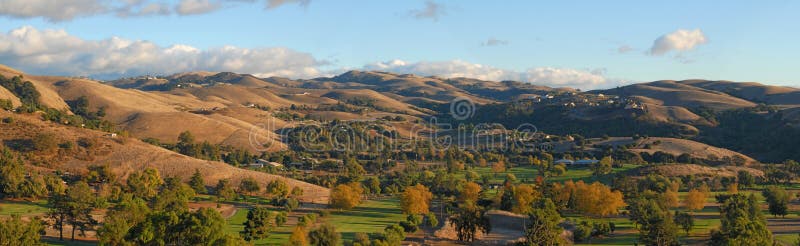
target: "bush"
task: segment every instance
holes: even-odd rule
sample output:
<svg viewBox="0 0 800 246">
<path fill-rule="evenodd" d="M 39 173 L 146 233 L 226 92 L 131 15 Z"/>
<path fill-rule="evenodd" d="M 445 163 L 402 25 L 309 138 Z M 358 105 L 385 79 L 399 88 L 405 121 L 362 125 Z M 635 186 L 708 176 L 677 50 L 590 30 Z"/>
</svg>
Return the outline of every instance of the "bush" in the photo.
<svg viewBox="0 0 800 246">
<path fill-rule="evenodd" d="M 433 228 L 437 226 L 438 226 L 439 222 L 435 214 L 433 213 L 428 213 L 426 216 L 426 226 Z"/>
<path fill-rule="evenodd" d="M 404 232 L 408 232 L 412 233 L 417 231 L 418 230 L 418 226 L 417 225 L 412 223 L 413 222 L 406 221 L 402 221 L 398 223 L 403 229 Z"/>
<path fill-rule="evenodd" d="M 582 223 L 578 224 L 573 232 L 573 238 L 575 242 L 582 242 L 590 238 L 592 234 L 592 227 L 585 222 L 580 222 Z"/>
<path fill-rule="evenodd" d="M 7 118 L 3 118 L 2 122 L 6 124 L 10 124 L 14 122 L 14 119 L 11 117 L 5 117 Z"/>
</svg>

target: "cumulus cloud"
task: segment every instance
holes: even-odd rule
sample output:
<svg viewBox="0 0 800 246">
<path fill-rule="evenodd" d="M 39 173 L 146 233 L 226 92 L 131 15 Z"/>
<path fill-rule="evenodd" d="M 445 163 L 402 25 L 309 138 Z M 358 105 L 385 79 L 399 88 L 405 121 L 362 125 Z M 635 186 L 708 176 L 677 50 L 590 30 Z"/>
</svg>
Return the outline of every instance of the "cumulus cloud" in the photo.
<svg viewBox="0 0 800 246">
<path fill-rule="evenodd" d="M 182 15 L 193 15 L 210 13 L 225 7 L 236 6 L 242 4 L 265 4 L 266 9 L 273 9 L 283 5 L 295 3 L 304 6 L 310 5 L 311 0 L 62 0 L 58 1 L 50 0 L 1 0 L 0 5 L 0 16 L 25 19 L 30 18 L 41 18 L 53 22 L 69 21 L 76 18 L 107 14 L 113 14 L 119 17 L 134 17 L 177 14 Z"/>
<path fill-rule="evenodd" d="M 0 62 L 27 72 L 37 74 L 92 76 L 99 78 L 114 78 L 125 76 L 148 74 L 170 74 L 180 72 L 197 70 L 218 71 L 228 71 L 253 74 L 259 76 L 277 76 L 297 78 L 309 78 L 321 75 L 319 67 L 325 65 L 325 61 L 319 60 L 308 54 L 281 47 L 257 48 L 253 49 L 230 46 L 202 50 L 191 46 L 178 44 L 164 47 L 148 41 L 132 40 L 116 37 L 100 40 L 86 40 L 71 35 L 65 31 L 48 29 L 42 30 L 27 26 L 10 31 L 5 34 L 0 34 Z"/>
<path fill-rule="evenodd" d="M 620 54 L 624 54 L 630 52 L 634 50 L 634 48 L 628 45 L 620 45 L 616 50 L 616 52 Z"/>
<path fill-rule="evenodd" d="M 221 8 L 221 3 L 215 1 L 207 0 L 181 0 L 179 4 L 175 8 L 176 13 L 183 15 L 194 15 L 208 13 L 216 10 Z"/>
<path fill-rule="evenodd" d="M 392 72 L 397 73 L 404 73 L 416 74 L 426 76 L 439 76 L 449 78 L 464 77 L 495 81 L 510 80 L 527 82 L 535 84 L 559 87 L 574 87 L 584 89 L 592 89 L 610 86 L 620 82 L 605 78 L 605 69 L 583 70 L 567 68 L 543 67 L 536 67 L 521 71 L 508 70 L 485 65 L 458 60 L 435 62 L 408 62 L 401 60 L 392 60 L 390 61 L 373 63 L 364 66 L 364 70 L 375 70 Z"/>
<path fill-rule="evenodd" d="M 267 0 L 267 9 L 274 9 L 286 4 L 290 4 L 295 3 L 301 6 L 307 6 L 310 4 L 311 0 Z"/>
<path fill-rule="evenodd" d="M 704 33 L 699 29 L 692 30 L 678 29 L 676 31 L 663 35 L 655 40 L 651 48 L 649 49 L 648 54 L 656 56 L 660 56 L 673 51 L 678 52 L 682 52 L 691 50 L 698 46 L 707 43 L 707 39 Z"/>
<path fill-rule="evenodd" d="M 425 7 L 421 9 L 415 9 L 410 11 L 409 14 L 414 17 L 418 19 L 432 19 L 437 22 L 440 17 L 446 14 L 446 7 L 441 4 L 429 0 L 425 2 Z"/>
<path fill-rule="evenodd" d="M 40 17 L 53 22 L 71 20 L 77 17 L 88 16 L 106 12 L 109 11 L 109 5 L 104 0 L 67 0 L 63 1 L 41 0 L 3 0 L 0 4 L 0 15 L 16 18 L 31 18 Z"/>
<path fill-rule="evenodd" d="M 497 46 L 508 45 L 509 43 L 510 42 L 506 40 L 502 40 L 494 38 L 489 38 L 489 39 L 481 43 L 482 46 Z"/>
</svg>

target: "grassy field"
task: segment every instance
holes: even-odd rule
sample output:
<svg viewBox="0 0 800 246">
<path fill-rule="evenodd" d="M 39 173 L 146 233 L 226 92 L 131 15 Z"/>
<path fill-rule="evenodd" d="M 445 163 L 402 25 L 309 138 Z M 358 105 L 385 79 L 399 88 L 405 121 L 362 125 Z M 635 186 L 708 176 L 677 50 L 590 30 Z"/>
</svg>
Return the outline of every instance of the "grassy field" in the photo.
<svg viewBox="0 0 800 246">
<path fill-rule="evenodd" d="M 47 200 L 27 201 L 16 201 L 2 200 L 0 203 L 0 216 L 21 215 L 29 216 L 30 215 L 43 215 L 47 212 L 48 208 L 46 206 Z"/>
<path fill-rule="evenodd" d="M 358 232 L 371 233 L 382 232 L 386 226 L 396 223 L 405 219 L 400 209 L 399 200 L 395 198 L 389 199 L 366 201 L 359 206 L 351 210 L 345 211 L 338 211 L 332 212 L 330 217 L 325 218 L 321 218 L 321 220 L 332 224 L 342 235 L 344 240 L 352 240 L 355 233 Z"/>
</svg>

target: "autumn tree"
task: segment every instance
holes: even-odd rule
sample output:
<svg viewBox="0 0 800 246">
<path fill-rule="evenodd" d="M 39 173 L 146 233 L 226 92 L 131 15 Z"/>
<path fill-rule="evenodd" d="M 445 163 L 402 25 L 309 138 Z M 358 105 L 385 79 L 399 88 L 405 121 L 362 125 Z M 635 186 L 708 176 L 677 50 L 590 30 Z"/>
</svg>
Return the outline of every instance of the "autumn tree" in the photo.
<svg viewBox="0 0 800 246">
<path fill-rule="evenodd" d="M 623 199 L 623 194 L 619 191 L 613 191 L 607 186 L 601 183 L 597 182 L 590 184 L 586 184 L 582 180 L 572 184 L 565 183 L 565 186 L 572 190 L 567 192 L 570 194 L 567 205 L 579 212 L 595 216 L 602 216 L 615 215 L 619 213 L 619 209 L 626 205 Z"/>
<path fill-rule="evenodd" d="M 702 210 L 705 206 L 705 204 L 709 194 L 709 192 L 701 189 L 691 189 L 684 200 L 683 203 L 684 208 L 691 210 Z"/>
<path fill-rule="evenodd" d="M 288 245 L 293 246 L 307 246 L 308 244 L 307 233 L 305 229 L 305 227 L 301 226 L 297 225 L 299 226 L 295 226 L 290 236 L 289 240 Z"/>
<path fill-rule="evenodd" d="M 429 208 L 433 195 L 428 188 L 421 184 L 416 185 L 407 187 L 401 195 L 401 210 L 406 214 L 425 214 L 429 212 Z"/>
<path fill-rule="evenodd" d="M 481 186 L 476 183 L 472 182 L 467 182 L 463 187 L 460 192 L 458 198 L 459 202 L 468 206 L 472 206 L 476 205 L 479 198 L 480 198 Z"/>
<path fill-rule="evenodd" d="M 525 214 L 530 213 L 533 209 L 533 202 L 539 198 L 539 193 L 535 190 L 533 186 L 526 184 L 520 184 L 515 187 L 513 197 L 512 208 L 512 212 L 520 214 Z"/>
<path fill-rule="evenodd" d="M 340 184 L 333 188 L 330 192 L 330 207 L 338 209 L 351 209 L 355 207 L 360 204 L 362 196 L 363 189 L 359 183 L 352 183 L 348 184 Z"/>
</svg>

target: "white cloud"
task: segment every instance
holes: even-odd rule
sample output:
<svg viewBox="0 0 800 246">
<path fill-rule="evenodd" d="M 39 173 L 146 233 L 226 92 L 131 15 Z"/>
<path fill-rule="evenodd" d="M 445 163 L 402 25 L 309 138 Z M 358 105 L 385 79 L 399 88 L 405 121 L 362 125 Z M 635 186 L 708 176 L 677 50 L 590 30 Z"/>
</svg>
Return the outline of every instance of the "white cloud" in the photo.
<svg viewBox="0 0 800 246">
<path fill-rule="evenodd" d="M 175 8 L 175 12 L 181 15 L 194 15 L 208 13 L 216 10 L 222 7 L 221 3 L 215 1 L 207 0 L 181 0 L 179 4 Z"/>
<path fill-rule="evenodd" d="M 616 52 L 620 54 L 624 54 L 630 52 L 634 50 L 634 48 L 628 45 L 620 45 L 616 50 Z"/>
<path fill-rule="evenodd" d="M 288 4 L 295 3 L 301 6 L 307 6 L 310 4 L 311 0 L 267 0 L 267 9 L 272 9 L 277 8 L 283 5 Z"/>
<path fill-rule="evenodd" d="M 410 11 L 409 14 L 414 17 L 418 19 L 432 19 L 437 22 L 440 17 L 446 14 L 446 9 L 443 5 L 430 0 L 425 2 L 425 7 L 421 9 L 415 9 Z"/>
<path fill-rule="evenodd" d="M 699 29 L 691 30 L 679 29 L 674 32 L 663 35 L 655 40 L 648 52 L 650 55 L 659 56 L 673 51 L 678 52 L 688 51 L 694 49 L 696 46 L 704 44 L 708 41 L 704 33 Z"/>
<path fill-rule="evenodd" d="M 0 16 L 25 19 L 32 18 L 41 18 L 53 22 L 69 21 L 81 17 L 109 14 L 114 14 L 119 17 L 134 17 L 177 14 L 182 15 L 193 15 L 210 13 L 222 8 L 244 4 L 265 4 L 266 9 L 273 9 L 286 4 L 296 3 L 302 6 L 308 6 L 312 0 L 0 0 Z"/>
<path fill-rule="evenodd" d="M 394 60 L 385 62 L 379 62 L 367 65 L 362 69 L 369 70 L 378 70 L 406 74 L 404 73 L 416 74 L 426 76 L 439 76 L 449 78 L 460 77 L 464 77 L 495 81 L 510 80 L 527 82 L 535 84 L 560 87 L 574 87 L 584 89 L 592 89 L 606 87 L 612 85 L 616 85 L 620 81 L 614 81 L 606 78 L 604 69 L 586 70 L 572 69 L 568 68 L 538 67 L 528 69 L 522 72 L 478 64 L 460 60 L 456 60 L 437 62 L 418 62 L 412 63 L 400 60 Z"/>
<path fill-rule="evenodd" d="M 228 46 L 203 50 L 193 47 L 179 44 L 163 47 L 149 41 L 131 40 L 115 37 L 97 41 L 83 39 L 73 36 L 62 30 L 41 30 L 31 27 L 22 27 L 0 35 L 0 62 L 33 74 L 71 75 L 92 76 L 103 78 L 148 74 L 169 74 L 194 70 L 223 71 L 254 74 L 258 76 L 278 76 L 296 78 L 307 78 L 320 76 L 319 67 L 325 65 L 325 61 L 318 60 L 309 54 L 281 47 L 258 48 L 254 49 Z"/>
<path fill-rule="evenodd" d="M 506 40 L 502 40 L 494 38 L 490 38 L 484 42 L 481 43 L 482 46 L 495 46 L 508 45 L 509 43 L 510 42 Z"/>
<path fill-rule="evenodd" d="M 77 17 L 88 16 L 106 12 L 110 9 L 104 0 L 66 0 L 62 1 L 44 0 L 3 0 L 0 4 L 0 15 L 3 15 L 16 18 L 31 18 L 40 17 L 53 22 L 71 20 Z"/>
</svg>

